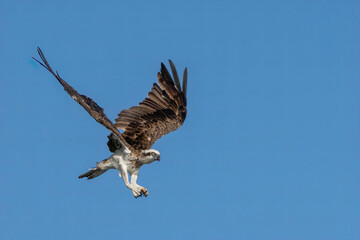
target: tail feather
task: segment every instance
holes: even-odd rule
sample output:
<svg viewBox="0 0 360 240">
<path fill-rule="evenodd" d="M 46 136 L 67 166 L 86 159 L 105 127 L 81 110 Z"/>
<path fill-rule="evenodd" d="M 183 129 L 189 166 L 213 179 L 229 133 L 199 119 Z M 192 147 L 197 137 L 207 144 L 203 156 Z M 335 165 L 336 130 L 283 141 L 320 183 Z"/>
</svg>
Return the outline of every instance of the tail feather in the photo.
<svg viewBox="0 0 360 240">
<path fill-rule="evenodd" d="M 87 180 L 89 180 L 99 176 L 108 170 L 104 170 L 99 168 L 94 168 L 85 173 L 79 176 L 78 178 L 82 178 L 87 177 Z"/>
</svg>

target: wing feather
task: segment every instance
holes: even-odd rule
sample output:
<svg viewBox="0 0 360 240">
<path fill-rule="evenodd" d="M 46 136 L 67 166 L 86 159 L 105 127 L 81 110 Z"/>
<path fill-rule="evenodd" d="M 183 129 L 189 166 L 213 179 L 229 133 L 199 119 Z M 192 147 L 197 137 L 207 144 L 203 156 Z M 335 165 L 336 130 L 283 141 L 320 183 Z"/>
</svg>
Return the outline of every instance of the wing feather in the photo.
<svg viewBox="0 0 360 240">
<path fill-rule="evenodd" d="M 185 99 L 186 101 L 187 89 L 187 68 L 184 69 L 183 80 L 183 94 L 185 95 Z"/>
<path fill-rule="evenodd" d="M 173 75 L 173 77 L 175 81 L 176 87 L 178 91 L 181 91 L 181 87 L 178 75 L 175 67 L 172 61 L 170 59 L 169 61 L 170 65 Z"/>
<path fill-rule="evenodd" d="M 182 125 L 185 120 L 187 111 L 186 104 L 186 94 L 183 92 L 186 88 L 187 75 L 183 77 L 183 90 L 182 92 L 179 78 L 175 67 L 171 60 L 169 60 L 170 65 L 174 79 L 173 79 L 163 63 L 161 65 L 161 69 L 158 75 L 158 84 L 154 83 L 152 88 L 147 97 L 137 106 L 121 111 L 116 120 L 115 118 L 115 127 L 125 130 L 123 134 L 124 138 L 134 149 L 139 150 L 148 149 L 160 138 L 168 133 L 177 129 Z M 183 74 L 187 74 L 186 68 Z"/>
<path fill-rule="evenodd" d="M 131 145 L 129 145 L 119 131 L 115 126 L 108 118 L 105 114 L 103 109 L 92 99 L 84 95 L 80 94 L 65 81 L 61 78 L 58 72 L 55 73 L 49 64 L 40 48 L 38 46 L 37 50 L 42 62 L 33 57 L 33 59 L 50 72 L 59 82 L 63 86 L 65 91 L 77 102 L 98 122 L 104 126 L 118 137 L 121 142 L 124 146 L 130 150 L 134 150 Z M 136 117 L 132 119 L 137 119 Z"/>
</svg>

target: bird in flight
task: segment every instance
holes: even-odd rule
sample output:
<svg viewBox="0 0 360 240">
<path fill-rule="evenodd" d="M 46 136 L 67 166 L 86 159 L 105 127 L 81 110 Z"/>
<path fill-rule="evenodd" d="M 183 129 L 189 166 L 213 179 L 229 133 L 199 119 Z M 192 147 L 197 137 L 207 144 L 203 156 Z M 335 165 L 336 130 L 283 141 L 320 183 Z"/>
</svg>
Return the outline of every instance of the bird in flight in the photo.
<svg viewBox="0 0 360 240">
<path fill-rule="evenodd" d="M 123 179 L 125 184 L 132 192 L 135 198 L 148 195 L 147 189 L 137 184 L 137 180 L 140 167 L 145 164 L 149 164 L 155 161 L 160 161 L 160 152 L 150 148 L 158 139 L 167 134 L 178 129 L 184 123 L 187 112 L 187 101 L 186 97 L 187 83 L 187 68 L 184 69 L 182 87 L 180 83 L 179 77 L 173 62 L 169 59 L 173 79 L 164 64 L 161 62 L 161 70 L 157 73 L 158 83 L 154 83 L 152 88 L 145 99 L 136 106 L 121 111 L 116 119 L 114 123 L 106 116 L 103 109 L 92 99 L 79 93 L 60 77 L 59 73 L 53 70 L 49 64 L 40 48 L 36 48 L 42 62 L 33 57 L 33 59 L 50 72 L 59 82 L 63 86 L 65 91 L 77 102 L 98 122 L 111 131 L 107 145 L 113 154 L 108 158 L 96 164 L 96 166 L 85 173 L 79 176 L 79 178 L 86 178 L 89 180 L 99 176 L 110 169 L 115 169 L 119 170 L 119 176 Z M 123 129 L 122 133 L 117 129 Z"/>
</svg>

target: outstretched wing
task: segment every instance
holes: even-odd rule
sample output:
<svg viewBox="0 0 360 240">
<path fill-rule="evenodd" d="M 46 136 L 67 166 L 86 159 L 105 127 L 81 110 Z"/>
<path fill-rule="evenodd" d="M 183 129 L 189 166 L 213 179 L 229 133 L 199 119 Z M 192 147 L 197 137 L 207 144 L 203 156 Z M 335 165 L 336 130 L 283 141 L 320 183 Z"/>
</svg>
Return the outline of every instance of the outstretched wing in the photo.
<svg viewBox="0 0 360 240">
<path fill-rule="evenodd" d="M 64 88 L 65 91 L 77 102 L 98 122 L 102 124 L 119 138 L 122 144 L 130 150 L 132 150 L 132 148 L 124 139 L 120 132 L 108 118 L 105 114 L 103 108 L 100 107 L 95 101 L 88 97 L 80 94 L 66 82 L 61 78 L 57 71 L 56 74 L 47 61 L 44 55 L 38 46 L 37 50 L 42 62 L 33 57 L 34 60 L 36 61 L 56 77 L 56 78 Z"/>
<path fill-rule="evenodd" d="M 139 150 L 150 149 L 153 144 L 160 138 L 168 133 L 177 129 L 182 125 L 185 120 L 187 112 L 186 104 L 187 74 L 187 70 L 185 67 L 183 78 L 183 87 L 181 88 L 178 75 L 174 65 L 170 59 L 169 61 L 175 82 L 162 62 L 161 67 L 161 71 L 158 75 L 158 84 L 154 83 L 153 86 L 146 99 L 139 103 L 139 106 L 135 106 L 122 111 L 115 120 L 115 127 L 125 130 L 123 134 L 124 138 L 134 149 Z"/>
</svg>

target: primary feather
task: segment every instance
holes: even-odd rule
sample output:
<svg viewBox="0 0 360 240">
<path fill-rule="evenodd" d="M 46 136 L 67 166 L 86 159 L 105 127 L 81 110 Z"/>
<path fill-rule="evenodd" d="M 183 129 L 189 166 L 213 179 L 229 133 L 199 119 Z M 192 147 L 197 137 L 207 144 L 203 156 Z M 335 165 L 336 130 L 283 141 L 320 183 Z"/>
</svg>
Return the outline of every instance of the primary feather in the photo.
<svg viewBox="0 0 360 240">
<path fill-rule="evenodd" d="M 187 112 L 186 101 L 186 95 L 181 89 L 179 79 L 174 64 L 169 60 L 175 82 L 174 81 L 163 63 L 161 65 L 161 70 L 158 74 L 158 84 L 154 83 L 153 87 L 146 98 L 136 106 L 122 111 L 115 120 L 115 127 L 125 130 L 123 134 L 125 141 L 129 143 L 135 150 L 144 149 L 150 149 L 153 144 L 161 137 L 179 128 L 185 120 Z M 186 75 L 184 75 L 183 85 L 183 89 L 186 89 Z"/>
</svg>

